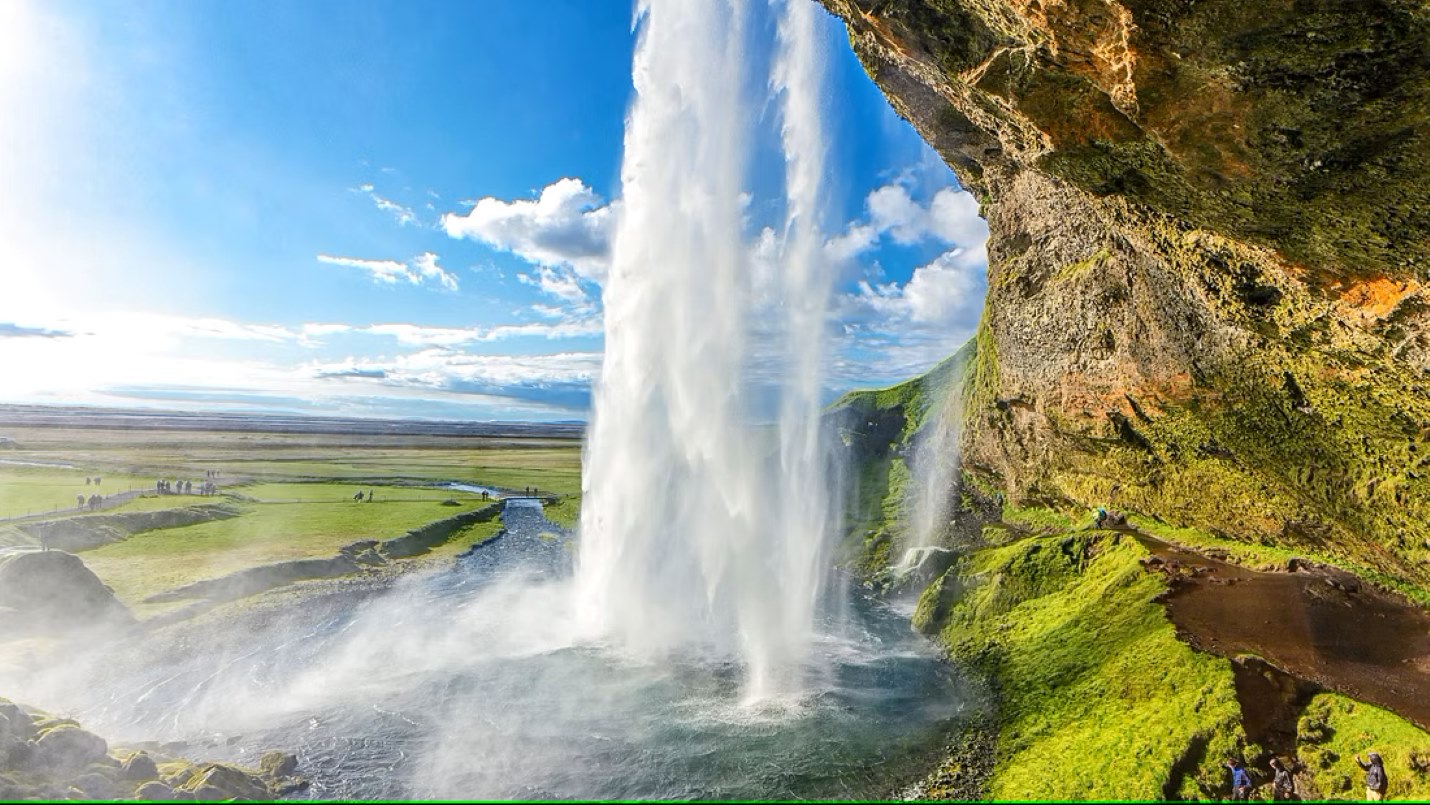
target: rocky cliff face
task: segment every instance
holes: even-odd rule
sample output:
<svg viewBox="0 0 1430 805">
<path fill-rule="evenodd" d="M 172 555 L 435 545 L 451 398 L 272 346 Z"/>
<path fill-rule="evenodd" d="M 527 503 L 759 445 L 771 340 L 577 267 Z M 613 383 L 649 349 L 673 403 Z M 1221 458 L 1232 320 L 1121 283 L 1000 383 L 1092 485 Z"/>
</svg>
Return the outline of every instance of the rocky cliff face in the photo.
<svg viewBox="0 0 1430 805">
<path fill-rule="evenodd" d="M 1430 10 L 1417 0 L 822 0 L 846 21 L 855 50 L 898 111 L 912 122 L 980 199 L 990 226 L 990 291 L 966 386 L 965 469 L 1005 490 L 1012 502 L 1119 506 L 1244 541 L 1271 543 L 1334 558 L 1386 583 L 1423 594 L 1430 572 L 1430 300 Z"/>
</svg>

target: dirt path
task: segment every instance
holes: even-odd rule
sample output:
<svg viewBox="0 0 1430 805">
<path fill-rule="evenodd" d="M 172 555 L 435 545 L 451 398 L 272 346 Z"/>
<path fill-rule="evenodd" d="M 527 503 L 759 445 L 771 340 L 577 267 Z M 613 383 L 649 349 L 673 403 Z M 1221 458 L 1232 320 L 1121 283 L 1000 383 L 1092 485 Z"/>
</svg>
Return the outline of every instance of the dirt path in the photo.
<svg viewBox="0 0 1430 805">
<path fill-rule="evenodd" d="M 1133 533 L 1153 554 L 1147 565 L 1168 575 L 1173 587 L 1164 597 L 1168 615 L 1183 639 L 1198 649 L 1229 658 L 1252 653 L 1296 678 L 1388 709 L 1430 730 L 1430 612 L 1395 596 L 1371 588 L 1349 573 L 1328 567 L 1297 563 L 1295 572 L 1258 572 L 1177 548 L 1146 535 Z"/>
</svg>

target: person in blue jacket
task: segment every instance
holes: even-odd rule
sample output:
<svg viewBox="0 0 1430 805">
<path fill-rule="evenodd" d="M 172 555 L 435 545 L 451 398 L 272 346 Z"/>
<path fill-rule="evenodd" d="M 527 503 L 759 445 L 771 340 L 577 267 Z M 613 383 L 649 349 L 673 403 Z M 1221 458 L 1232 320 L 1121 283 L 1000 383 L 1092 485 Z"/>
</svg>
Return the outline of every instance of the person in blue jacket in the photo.
<svg viewBox="0 0 1430 805">
<path fill-rule="evenodd" d="M 1229 759 L 1226 764 L 1232 774 L 1232 801 L 1249 801 L 1252 786 L 1251 780 L 1242 762 L 1234 759 Z"/>
</svg>

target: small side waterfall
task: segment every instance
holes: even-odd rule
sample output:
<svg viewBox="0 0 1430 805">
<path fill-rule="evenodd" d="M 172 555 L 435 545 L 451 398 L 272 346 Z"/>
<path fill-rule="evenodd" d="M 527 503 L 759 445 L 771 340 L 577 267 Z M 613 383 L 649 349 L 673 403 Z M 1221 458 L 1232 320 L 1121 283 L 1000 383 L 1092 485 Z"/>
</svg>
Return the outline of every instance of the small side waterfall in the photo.
<svg viewBox="0 0 1430 805">
<path fill-rule="evenodd" d="M 634 63 L 635 98 L 626 123 L 622 207 L 605 294 L 605 354 L 587 447 L 577 584 L 581 616 L 592 633 L 645 657 L 695 650 L 737 657 L 744 666 L 747 698 L 758 700 L 798 690 L 812 639 L 816 603 L 827 570 L 825 544 L 833 523 L 819 422 L 831 273 L 824 261 L 818 217 L 825 148 L 819 100 L 822 72 L 817 10 L 809 0 L 778 3 L 777 53 L 766 89 L 779 99 L 785 167 L 785 213 L 772 300 L 756 298 L 746 215 L 748 170 L 763 101 L 745 91 L 752 7 L 722 0 L 645 0 L 637 10 L 640 28 Z M 756 347 L 779 367 L 777 428 L 756 426 L 745 379 Z M 749 335 L 755 325 L 779 335 L 756 342 Z"/>
</svg>

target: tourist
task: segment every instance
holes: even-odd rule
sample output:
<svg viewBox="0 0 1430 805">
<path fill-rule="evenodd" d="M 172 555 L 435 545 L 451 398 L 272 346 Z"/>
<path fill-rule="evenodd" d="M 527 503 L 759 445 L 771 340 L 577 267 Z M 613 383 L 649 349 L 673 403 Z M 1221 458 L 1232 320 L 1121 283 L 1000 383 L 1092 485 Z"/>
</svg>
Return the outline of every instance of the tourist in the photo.
<svg viewBox="0 0 1430 805">
<path fill-rule="evenodd" d="M 1355 762 L 1365 771 L 1366 799 L 1370 801 L 1383 801 L 1388 785 L 1388 779 L 1384 769 L 1381 756 L 1375 752 L 1370 752 L 1368 756 L 1369 763 L 1362 761 L 1359 755 L 1355 755 Z"/>
<path fill-rule="evenodd" d="M 1270 766 L 1274 773 L 1272 795 L 1273 801 L 1293 801 L 1296 797 L 1294 779 L 1289 771 L 1278 758 L 1274 757 L 1270 760 Z"/>
<path fill-rule="evenodd" d="M 1245 801 L 1249 800 L 1252 784 L 1249 776 L 1242 762 L 1231 758 L 1226 764 L 1232 774 L 1232 801 Z"/>
<path fill-rule="evenodd" d="M 84 508 L 85 498 L 83 494 L 77 494 L 77 508 Z"/>
<path fill-rule="evenodd" d="M 1094 527 L 1096 529 L 1102 529 L 1108 518 L 1108 511 L 1103 507 L 1099 507 L 1097 510 Z"/>
</svg>

